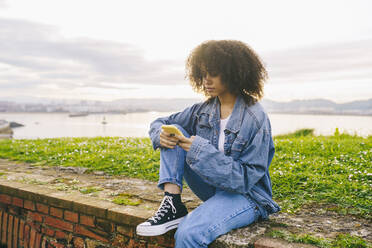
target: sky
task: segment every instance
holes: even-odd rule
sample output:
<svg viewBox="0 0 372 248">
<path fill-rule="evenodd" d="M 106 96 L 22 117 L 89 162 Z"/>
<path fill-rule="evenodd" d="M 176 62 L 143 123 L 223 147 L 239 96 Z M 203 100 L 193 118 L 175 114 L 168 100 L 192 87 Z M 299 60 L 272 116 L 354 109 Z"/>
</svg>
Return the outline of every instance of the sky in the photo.
<svg viewBox="0 0 372 248">
<path fill-rule="evenodd" d="M 38 97 L 111 101 L 126 98 L 203 98 L 194 92 L 185 78 L 185 60 L 194 47 L 206 40 L 230 39 L 243 41 L 256 51 L 262 59 L 269 73 L 269 78 L 265 85 L 265 98 L 278 101 L 323 98 L 339 102 L 345 102 L 372 98 L 372 14 L 372 0 L 314 0 L 310 1 L 298 0 L 232 0 L 228 1 L 214 0 L 181 0 L 137 1 L 115 0 L 98 1 L 94 0 L 0 0 L 0 99 Z"/>
</svg>

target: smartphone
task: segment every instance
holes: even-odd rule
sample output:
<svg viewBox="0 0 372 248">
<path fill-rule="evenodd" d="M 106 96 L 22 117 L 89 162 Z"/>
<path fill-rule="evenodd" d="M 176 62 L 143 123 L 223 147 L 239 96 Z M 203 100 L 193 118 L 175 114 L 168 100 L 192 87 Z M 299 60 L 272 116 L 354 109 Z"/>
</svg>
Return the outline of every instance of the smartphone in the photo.
<svg viewBox="0 0 372 248">
<path fill-rule="evenodd" d="M 172 125 L 162 125 L 162 129 L 167 132 L 174 135 L 184 136 L 183 134 L 176 126 Z"/>
</svg>

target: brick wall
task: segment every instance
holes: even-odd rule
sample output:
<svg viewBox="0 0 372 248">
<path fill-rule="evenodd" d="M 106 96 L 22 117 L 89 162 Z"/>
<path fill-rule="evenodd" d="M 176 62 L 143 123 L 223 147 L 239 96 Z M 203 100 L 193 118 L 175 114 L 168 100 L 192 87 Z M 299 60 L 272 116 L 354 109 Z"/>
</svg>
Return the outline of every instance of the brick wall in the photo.
<svg viewBox="0 0 372 248">
<path fill-rule="evenodd" d="M 173 238 L 174 231 L 161 236 L 145 238 L 135 235 L 135 229 L 136 225 L 145 219 L 130 213 L 136 209 L 122 207 L 106 202 L 101 202 L 75 195 L 62 194 L 59 192 L 52 192 L 40 186 L 23 185 L 12 182 L 11 185 L 6 185 L 2 182 L 0 185 L 0 241 L 1 247 L 23 247 L 27 248 L 42 247 L 54 247 L 58 248 L 67 247 L 90 248 L 121 247 L 166 248 L 175 246 Z"/>
</svg>

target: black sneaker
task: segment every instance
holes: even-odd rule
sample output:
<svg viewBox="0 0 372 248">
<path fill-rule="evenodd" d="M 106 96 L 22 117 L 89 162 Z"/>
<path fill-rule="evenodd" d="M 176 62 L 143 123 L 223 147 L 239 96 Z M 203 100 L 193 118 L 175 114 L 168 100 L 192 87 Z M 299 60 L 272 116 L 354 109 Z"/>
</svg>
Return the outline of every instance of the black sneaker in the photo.
<svg viewBox="0 0 372 248">
<path fill-rule="evenodd" d="M 136 231 L 137 234 L 143 236 L 154 236 L 161 235 L 165 233 L 170 230 L 177 228 L 177 227 L 180 222 L 188 212 L 186 208 L 182 202 L 175 203 L 172 196 L 169 193 L 165 192 L 165 195 L 161 203 L 159 208 L 155 214 L 145 222 L 142 223 L 137 226 Z"/>
</svg>

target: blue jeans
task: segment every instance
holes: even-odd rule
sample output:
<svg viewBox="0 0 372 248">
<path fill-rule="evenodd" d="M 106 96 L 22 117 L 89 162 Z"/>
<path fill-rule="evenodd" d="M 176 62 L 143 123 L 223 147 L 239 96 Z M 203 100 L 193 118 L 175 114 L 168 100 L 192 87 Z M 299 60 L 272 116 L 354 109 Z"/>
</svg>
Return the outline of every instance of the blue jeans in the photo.
<svg viewBox="0 0 372 248">
<path fill-rule="evenodd" d="M 176 248 L 187 247 L 187 248 L 206 247 L 218 237 L 234 229 L 246 226 L 258 220 L 261 215 L 256 203 L 252 200 L 240 194 L 224 191 L 214 187 L 205 182 L 200 176 L 193 171 L 185 161 L 186 151 L 176 145 L 174 149 L 164 148 L 160 148 L 160 167 L 158 187 L 164 190 L 164 183 L 172 183 L 178 185 L 182 189 L 182 179 L 184 178 L 190 188 L 203 202 L 203 203 L 186 216 L 179 225 L 175 234 Z M 191 137 L 181 126 L 176 125 L 183 133 L 187 137 Z"/>
</svg>

